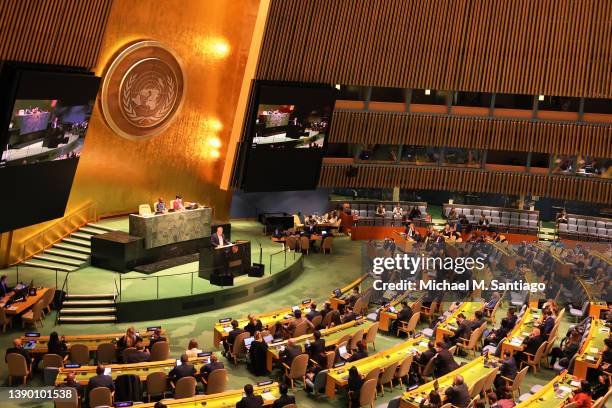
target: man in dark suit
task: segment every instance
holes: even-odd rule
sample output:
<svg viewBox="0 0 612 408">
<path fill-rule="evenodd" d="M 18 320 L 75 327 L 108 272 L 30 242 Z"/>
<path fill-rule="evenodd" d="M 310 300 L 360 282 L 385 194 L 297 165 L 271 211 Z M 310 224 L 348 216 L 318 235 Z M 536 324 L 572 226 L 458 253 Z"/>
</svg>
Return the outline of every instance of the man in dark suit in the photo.
<svg viewBox="0 0 612 408">
<path fill-rule="evenodd" d="M 496 389 L 505 386 L 506 384 L 504 377 L 513 380 L 516 376 L 518 371 L 516 362 L 514 358 L 509 351 L 504 352 L 502 363 L 499 372 L 494 381 Z"/>
<path fill-rule="evenodd" d="M 360 287 L 356 286 L 352 289 L 352 292 L 348 299 L 348 302 L 347 302 L 349 306 L 354 306 L 356 302 L 361 296 L 360 291 L 359 293 L 359 288 Z"/>
<path fill-rule="evenodd" d="M 545 340 L 541 333 L 540 329 L 535 327 L 530 334 L 523 342 L 524 350 L 515 353 L 515 359 L 520 366 L 520 362 L 526 360 L 525 354 L 529 354 L 534 355 Z"/>
<path fill-rule="evenodd" d="M 347 323 L 356 320 L 357 316 L 357 315 L 354 311 L 352 306 L 347 306 L 346 308 L 346 312 L 342 317 L 342 323 Z"/>
<path fill-rule="evenodd" d="M 223 234 L 223 227 L 219 226 L 214 234 L 211 235 L 211 244 L 215 247 L 217 247 L 225 245 L 230 243 L 230 241 L 226 240 L 224 235 Z"/>
<path fill-rule="evenodd" d="M 516 315 L 516 308 L 512 307 L 507 311 L 507 316 L 503 318 L 500 324 L 500 327 L 491 331 L 490 333 L 486 334 L 484 341 L 485 346 L 488 345 L 497 345 L 514 327 L 518 318 Z"/>
<path fill-rule="evenodd" d="M 279 354 L 280 357 L 283 363 L 290 367 L 291 367 L 291 364 L 295 357 L 302 354 L 302 350 L 301 347 L 295 344 L 295 339 L 291 338 L 287 341 L 287 346 Z"/>
<path fill-rule="evenodd" d="M 315 330 L 313 334 L 314 339 L 315 340 L 309 343 L 311 344 L 306 346 L 306 350 L 308 353 L 311 359 L 319 364 L 319 366 L 325 367 L 326 363 L 325 345 L 325 340 L 321 338 L 321 334 L 319 330 Z"/>
<path fill-rule="evenodd" d="M 113 391 L 114 391 L 114 385 L 112 377 L 109 375 L 104 375 L 104 371 L 105 369 L 103 365 L 98 365 L 96 369 L 96 376 L 90 378 L 87 387 L 87 397 L 93 388 L 100 387 L 106 387 Z"/>
<path fill-rule="evenodd" d="M 434 362 L 434 372 L 436 377 L 439 377 L 455 370 L 460 367 L 459 366 L 454 359 L 454 358 L 450 353 L 444 346 L 442 342 L 437 342 L 435 350 L 436 350 L 436 354 Z"/>
<path fill-rule="evenodd" d="M 368 353 L 366 345 L 366 343 L 362 340 L 357 343 L 357 350 L 353 352 L 351 356 L 348 361 L 352 362 L 368 357 Z"/>
<path fill-rule="evenodd" d="M 218 369 L 222 369 L 224 368 L 224 364 L 218 360 L 217 356 L 213 353 L 210 358 L 210 362 L 206 364 L 200 369 L 200 373 L 202 377 L 203 380 L 208 380 L 208 377 L 211 372 Z"/>
<path fill-rule="evenodd" d="M 288 387 L 285 383 L 281 383 L 279 387 L 280 393 L 281 394 L 279 398 L 275 401 L 272 407 L 273 408 L 282 408 L 286 406 L 286 405 L 295 404 L 296 402 L 295 397 L 293 396 L 288 395 Z"/>
<path fill-rule="evenodd" d="M 33 360 L 29 352 L 24 348 L 22 344 L 21 339 L 17 338 L 16 338 L 14 339 L 13 340 L 13 347 L 9 348 L 7 348 L 5 357 L 5 361 L 7 361 L 6 355 L 7 357 L 8 355 L 9 354 L 14 353 L 22 355 L 25 359 L 27 366 L 28 364 L 28 369 L 30 369 Z"/>
<path fill-rule="evenodd" d="M 429 341 L 427 347 L 428 345 L 428 349 L 421 353 L 417 353 L 417 357 L 416 362 L 423 367 L 427 365 L 431 359 L 435 356 L 436 352 L 434 343 L 431 341 Z"/>
<path fill-rule="evenodd" d="M 470 336 L 471 332 L 471 322 L 467 321 L 462 313 L 457 316 L 457 320 L 458 328 L 455 330 L 453 330 L 454 334 L 449 340 L 453 343 L 458 343 L 459 339 L 463 339 L 468 340 Z"/>
<path fill-rule="evenodd" d="M 254 314 L 249 314 L 248 317 L 249 322 L 244 328 L 244 330 L 249 332 L 251 336 L 254 336 L 257 331 L 261 331 L 263 330 L 263 326 L 262 322 L 259 319 L 258 320 Z"/>
<path fill-rule="evenodd" d="M 74 388 L 77 392 L 79 398 L 83 398 L 83 385 L 78 382 L 75 378 L 76 376 L 75 372 L 68 372 L 66 375 L 66 381 L 58 385 L 58 387 L 69 387 Z"/>
<path fill-rule="evenodd" d="M 180 358 L 181 365 L 176 366 L 170 371 L 168 376 L 172 382 L 176 384 L 178 380 L 184 377 L 195 377 L 196 373 L 195 367 L 191 364 L 189 362 L 188 358 L 186 354 L 182 354 Z"/>
<path fill-rule="evenodd" d="M 147 362 L 151 360 L 150 353 L 146 351 L 141 341 L 136 344 L 136 350 L 128 354 L 126 363 L 136 363 Z"/>
<path fill-rule="evenodd" d="M 152 349 L 155 343 L 159 342 L 163 342 L 167 341 L 165 337 L 162 336 L 162 331 L 160 328 L 156 328 L 153 333 L 150 337 L 149 346 L 149 350 L 153 350 Z"/>
<path fill-rule="evenodd" d="M 0 297 L 3 297 L 7 295 L 11 292 L 11 287 L 10 289 L 7 283 L 7 275 L 2 275 L 0 278 Z"/>
<path fill-rule="evenodd" d="M 397 333 L 397 327 L 400 321 L 401 322 L 408 323 L 412 317 L 413 313 L 413 312 L 412 308 L 408 306 L 407 302 L 403 301 L 401 303 L 402 308 L 397 314 L 397 319 L 394 323 L 393 331 Z"/>
<path fill-rule="evenodd" d="M 461 408 L 467 408 L 471 401 L 468 388 L 464 381 L 463 377 L 460 375 L 456 375 L 454 378 L 452 387 L 450 387 L 444 392 L 447 398 L 446 403 L 450 403 L 454 406 Z"/>
<path fill-rule="evenodd" d="M 260 395 L 256 396 L 255 397 L 253 387 L 250 383 L 244 386 L 244 392 L 245 396 L 236 404 L 236 408 L 258 408 L 263 406 L 263 399 Z"/>
<path fill-rule="evenodd" d="M 555 323 L 555 319 L 552 314 L 551 310 L 547 308 L 543 310 L 543 321 L 541 325 L 540 326 L 541 335 L 547 338 L 550 333 L 554 327 Z"/>
<path fill-rule="evenodd" d="M 306 314 L 306 318 L 310 321 L 312 322 L 312 320 L 317 316 L 322 314 L 320 312 L 316 310 L 317 306 L 318 305 L 314 302 L 313 301 L 310 305 L 310 309 L 309 313 Z"/>
<path fill-rule="evenodd" d="M 224 347 L 225 351 L 223 353 L 225 356 L 225 353 L 229 352 L 233 346 L 235 340 L 237 336 L 245 332 L 245 330 L 238 328 L 239 324 L 237 320 L 232 320 L 231 324 L 232 328 L 232 329 L 228 334 L 227 338 L 224 341 Z"/>
<path fill-rule="evenodd" d="M 476 311 L 473 318 L 470 322 L 470 327 L 472 332 L 473 331 L 481 327 L 486 322 L 483 317 L 483 312 L 481 311 Z"/>
</svg>

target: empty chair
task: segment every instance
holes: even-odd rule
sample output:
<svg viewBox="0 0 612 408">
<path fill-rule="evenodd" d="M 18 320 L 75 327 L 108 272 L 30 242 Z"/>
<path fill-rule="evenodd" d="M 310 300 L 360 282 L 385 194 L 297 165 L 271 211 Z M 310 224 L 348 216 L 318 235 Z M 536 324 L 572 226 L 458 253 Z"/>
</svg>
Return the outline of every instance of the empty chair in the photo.
<svg viewBox="0 0 612 408">
<path fill-rule="evenodd" d="M 490 217 L 492 214 L 491 215 L 491 210 L 485 209 L 483 211 L 482 209 L 482 214 L 486 216 L 486 217 Z"/>
<path fill-rule="evenodd" d="M 149 204 L 142 204 L 138 206 L 139 214 L 139 215 L 144 216 L 153 214 L 152 213 L 151 208 Z"/>
<path fill-rule="evenodd" d="M 70 398 L 64 398 L 58 399 L 60 398 L 54 400 L 54 404 L 55 408 L 79 408 L 80 404 L 79 401 L 79 397 L 76 389 L 72 387 L 66 387 L 65 390 L 71 389 L 70 393 L 65 394 Z"/>
<path fill-rule="evenodd" d="M 11 326 L 12 328 L 12 317 L 7 316 L 4 308 L 0 308 L 0 323 L 2 326 L 2 331 L 5 332 L 7 326 Z"/>
<path fill-rule="evenodd" d="M 191 377 L 183 377 L 179 379 L 176 383 L 174 393 L 174 399 L 186 398 L 190 398 L 194 396 L 196 389 L 196 378 L 189 376 Z"/>
<path fill-rule="evenodd" d="M 329 236 L 325 238 L 324 239 L 321 246 L 321 248 L 323 253 L 331 253 L 332 251 L 333 241 L 333 237 Z"/>
<path fill-rule="evenodd" d="M 472 211 L 474 216 L 480 217 L 481 215 L 481 210 L 479 209 L 473 209 Z"/>
<path fill-rule="evenodd" d="M 151 350 L 150 361 L 162 361 L 168 359 L 169 353 L 169 345 L 167 341 L 157 341 L 153 346 Z"/>
<path fill-rule="evenodd" d="M 491 210 L 490 212 L 490 216 L 493 217 L 500 217 L 500 211 L 498 210 Z"/>
<path fill-rule="evenodd" d="M 13 377 L 17 377 L 22 379 L 22 383 L 26 384 L 28 375 L 30 374 L 29 368 L 29 364 L 23 355 L 16 353 L 10 353 L 6 355 L 6 359 L 8 368 L 8 385 L 12 387 L 12 381 Z"/>
<path fill-rule="evenodd" d="M 566 233 L 568 230 L 568 224 L 562 223 L 561 222 L 558 226 L 559 232 L 562 233 Z"/>
<path fill-rule="evenodd" d="M 42 363 L 42 368 L 59 368 L 63 367 L 64 361 L 64 360 L 61 355 L 53 354 L 46 354 L 43 356 Z"/>
<path fill-rule="evenodd" d="M 378 382 L 381 389 L 382 394 L 384 397 L 384 386 L 389 383 L 391 391 L 393 391 L 393 381 L 398 365 L 397 361 L 388 365 L 383 369 L 382 373 L 379 378 Z"/>
<path fill-rule="evenodd" d="M 578 234 L 585 235 L 589 234 L 588 233 L 588 228 L 584 225 L 578 225 Z"/>
<path fill-rule="evenodd" d="M 568 220 L 568 224 L 572 225 L 573 224 L 577 224 L 577 222 L 576 218 L 569 217 Z"/>
<path fill-rule="evenodd" d="M 597 225 L 595 220 L 587 220 L 587 226 L 590 227 L 596 227 Z"/>
<path fill-rule="evenodd" d="M 155 397 L 160 396 L 165 399 L 165 397 L 168 386 L 167 374 L 164 372 L 154 372 L 147 375 L 146 380 L 146 392 L 149 403 L 152 396 Z"/>
<path fill-rule="evenodd" d="M 89 393 L 88 397 L 89 403 L 89 407 L 92 408 L 104 406 L 113 406 L 112 399 L 112 395 L 110 389 L 106 387 L 97 387 L 92 389 Z"/>
<path fill-rule="evenodd" d="M 577 225 L 573 224 L 568 224 L 568 231 L 573 233 L 577 233 L 578 229 L 577 231 Z"/>
<path fill-rule="evenodd" d="M 90 360 L 89 353 L 89 349 L 87 345 L 81 344 L 74 344 L 70 347 L 69 354 L 70 363 L 84 365 L 89 365 Z"/>
<path fill-rule="evenodd" d="M 588 235 L 595 236 L 597 235 L 597 228 L 595 227 L 588 227 Z"/>
<path fill-rule="evenodd" d="M 538 229 L 538 221 L 534 220 L 529 220 L 529 229 Z"/>
<path fill-rule="evenodd" d="M 308 254 L 310 245 L 310 241 L 308 237 L 307 236 L 303 236 L 301 237 L 300 238 L 300 249 L 302 253 L 306 252 L 306 254 Z"/>
<path fill-rule="evenodd" d="M 520 213 L 520 219 L 523 220 L 529 220 L 529 215 L 525 213 Z"/>
<path fill-rule="evenodd" d="M 470 398 L 474 398 L 475 397 L 481 393 L 483 389 L 485 381 L 487 380 L 487 376 L 485 376 L 472 383 L 469 387 L 469 392 Z"/>
<path fill-rule="evenodd" d="M 373 346 L 374 350 L 376 350 L 375 345 L 375 341 L 377 333 L 379 329 L 379 322 L 376 322 L 369 328 L 365 336 L 366 347 L 367 349 L 370 342 Z"/>
<path fill-rule="evenodd" d="M 96 353 L 96 359 L 99 364 L 106 364 L 113 363 L 116 358 L 116 353 L 115 346 L 111 343 L 103 343 L 98 346 Z"/>
<path fill-rule="evenodd" d="M 303 321 L 295 327 L 292 337 L 298 337 L 302 336 L 306 334 L 309 327 L 309 325 L 307 321 Z"/>
<path fill-rule="evenodd" d="M 56 287 L 51 287 L 53 288 L 50 288 L 45 292 L 44 297 L 40 300 L 43 302 L 42 307 L 43 315 L 46 313 L 50 313 L 51 311 L 51 304 L 53 303 Z"/>
<path fill-rule="evenodd" d="M 579 226 L 586 226 L 586 220 L 581 218 L 579 218 L 576 220 L 576 224 Z"/>
<path fill-rule="evenodd" d="M 363 329 L 358 329 L 351 337 L 348 347 L 351 351 L 357 348 L 357 343 L 363 339 L 364 334 Z"/>
<path fill-rule="evenodd" d="M 208 377 L 207 382 L 206 390 L 206 394 L 214 394 L 223 392 L 226 390 L 228 381 L 228 373 L 226 369 L 216 369 L 211 372 Z"/>
<path fill-rule="evenodd" d="M 411 354 L 405 358 L 399 366 L 394 376 L 394 378 L 398 379 L 400 384 L 400 388 L 403 388 L 403 378 L 405 378 L 409 373 L 411 364 L 412 364 L 413 359 L 413 355 Z"/>
<path fill-rule="evenodd" d="M 529 220 L 533 220 L 537 221 L 538 219 L 538 214 L 529 214 Z"/>
<path fill-rule="evenodd" d="M 32 325 L 36 328 L 39 322 L 42 328 L 44 323 L 42 322 L 43 314 L 43 309 L 44 305 L 42 299 L 33 306 L 31 310 L 22 315 L 21 320 L 22 318 L 22 327 L 25 327 L 27 323 L 27 325 Z"/>
</svg>

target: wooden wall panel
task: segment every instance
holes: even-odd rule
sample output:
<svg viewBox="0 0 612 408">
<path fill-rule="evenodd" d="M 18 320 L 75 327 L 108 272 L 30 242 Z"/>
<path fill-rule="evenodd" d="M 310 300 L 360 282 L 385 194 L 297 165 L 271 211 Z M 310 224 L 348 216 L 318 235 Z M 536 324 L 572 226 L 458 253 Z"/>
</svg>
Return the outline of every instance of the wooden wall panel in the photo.
<svg viewBox="0 0 612 408">
<path fill-rule="evenodd" d="M 259 79 L 304 81 L 337 84 L 511 93 L 598 97 L 612 98 L 612 2 L 606 0 L 272 0 L 257 73 Z"/>
<path fill-rule="evenodd" d="M 516 151 L 529 151 L 545 153 L 576 154 L 590 155 L 598 157 L 612 157 L 612 126 L 567 123 L 464 117 L 402 113 L 386 113 L 335 111 L 330 130 L 329 141 L 333 143 L 402 144 L 441 146 Z"/>
<path fill-rule="evenodd" d="M 0 2 L 0 60 L 13 60 L 25 62 L 81 67 L 92 69 L 96 64 L 104 33 L 107 20 L 113 0 L 8 0 Z"/>
<path fill-rule="evenodd" d="M 397 186 L 406 189 L 446 190 L 494 193 L 514 195 L 528 194 L 554 198 L 608 204 L 612 203 L 612 183 L 605 180 L 588 179 L 576 177 L 552 176 L 474 170 L 407 166 L 363 165 L 358 167 L 357 177 L 347 177 L 347 170 L 352 166 L 346 165 L 325 165 L 322 169 L 319 182 L 319 187 L 366 188 L 392 188 Z"/>
</svg>

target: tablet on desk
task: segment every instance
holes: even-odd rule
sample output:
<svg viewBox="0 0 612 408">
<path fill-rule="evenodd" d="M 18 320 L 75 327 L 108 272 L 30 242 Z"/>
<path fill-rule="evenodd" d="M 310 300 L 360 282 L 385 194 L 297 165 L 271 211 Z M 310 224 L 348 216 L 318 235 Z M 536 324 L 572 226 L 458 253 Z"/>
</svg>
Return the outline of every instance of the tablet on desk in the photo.
<svg viewBox="0 0 612 408">
<path fill-rule="evenodd" d="M 104 370 L 104 375 L 110 376 L 112 372 L 112 368 L 108 367 L 107 366 Z"/>
</svg>

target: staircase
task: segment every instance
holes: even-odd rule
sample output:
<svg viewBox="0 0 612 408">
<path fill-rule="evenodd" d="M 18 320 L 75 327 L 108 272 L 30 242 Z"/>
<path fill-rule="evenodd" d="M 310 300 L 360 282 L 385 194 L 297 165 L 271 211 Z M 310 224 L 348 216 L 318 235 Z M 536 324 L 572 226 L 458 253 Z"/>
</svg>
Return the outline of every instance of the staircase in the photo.
<svg viewBox="0 0 612 408">
<path fill-rule="evenodd" d="M 91 236 L 113 231 L 115 230 L 99 224 L 88 223 L 57 243 L 28 259 L 20 264 L 25 266 L 57 270 L 67 272 L 73 271 L 89 264 L 91 251 Z"/>
<path fill-rule="evenodd" d="M 117 321 L 116 312 L 116 297 L 114 293 L 106 294 L 67 294 L 59 311 L 57 319 L 58 324 L 76 324 L 113 323 Z"/>
</svg>

